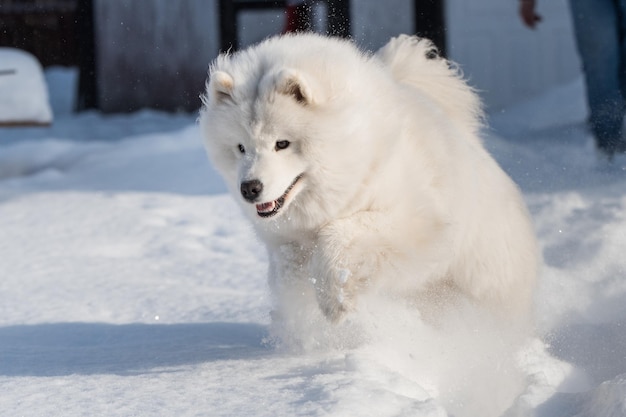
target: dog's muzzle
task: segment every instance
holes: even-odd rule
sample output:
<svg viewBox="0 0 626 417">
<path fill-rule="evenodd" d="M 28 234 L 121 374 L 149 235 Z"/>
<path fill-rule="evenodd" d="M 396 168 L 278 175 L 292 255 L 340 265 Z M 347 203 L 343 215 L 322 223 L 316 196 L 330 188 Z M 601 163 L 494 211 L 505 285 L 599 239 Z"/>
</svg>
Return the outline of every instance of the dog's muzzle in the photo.
<svg viewBox="0 0 626 417">
<path fill-rule="evenodd" d="M 281 196 L 275 200 L 256 204 L 257 213 L 259 216 L 264 218 L 271 217 L 277 214 L 286 203 L 291 191 L 301 179 L 303 174 L 299 174 L 292 182 Z M 257 201 L 264 188 L 262 182 L 256 179 L 242 182 L 240 186 L 240 190 L 242 195 L 246 201 L 253 203 Z"/>
</svg>

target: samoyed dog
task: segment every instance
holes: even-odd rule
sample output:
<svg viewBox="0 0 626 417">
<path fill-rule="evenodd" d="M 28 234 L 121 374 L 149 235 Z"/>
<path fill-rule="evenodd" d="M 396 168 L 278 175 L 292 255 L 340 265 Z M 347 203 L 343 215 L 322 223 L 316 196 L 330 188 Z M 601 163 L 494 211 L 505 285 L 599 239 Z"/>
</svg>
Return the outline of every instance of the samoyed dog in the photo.
<svg viewBox="0 0 626 417">
<path fill-rule="evenodd" d="M 435 320 L 442 309 L 449 309 L 460 300 L 510 320 L 528 319 L 537 272 L 538 257 L 533 229 L 518 189 L 484 148 L 479 137 L 482 117 L 480 100 L 451 63 L 440 57 L 430 40 L 399 35 L 374 54 L 363 53 L 349 41 L 312 34 L 276 36 L 248 49 L 220 55 L 211 65 L 199 121 L 209 156 L 269 252 L 269 284 L 278 301 L 277 314 L 290 315 L 312 306 L 332 323 L 340 322 L 374 294 L 415 305 L 423 316 Z"/>
</svg>

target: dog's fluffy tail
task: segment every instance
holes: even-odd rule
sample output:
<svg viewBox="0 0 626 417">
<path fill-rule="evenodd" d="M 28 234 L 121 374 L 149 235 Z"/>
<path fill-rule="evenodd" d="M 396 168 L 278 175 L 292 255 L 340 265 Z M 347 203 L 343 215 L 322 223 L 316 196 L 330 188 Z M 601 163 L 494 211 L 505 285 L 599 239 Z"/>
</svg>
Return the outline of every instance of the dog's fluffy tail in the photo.
<svg viewBox="0 0 626 417">
<path fill-rule="evenodd" d="M 445 112 L 464 127 L 476 134 L 483 124 L 483 112 L 481 103 L 477 94 L 465 81 L 460 71 L 456 65 L 439 56 L 437 49 L 430 40 L 415 36 L 401 35 L 390 40 L 387 44 L 377 51 L 375 56 L 390 68 L 393 76 L 398 82 L 405 83 L 423 92 L 440 105 Z"/>
</svg>

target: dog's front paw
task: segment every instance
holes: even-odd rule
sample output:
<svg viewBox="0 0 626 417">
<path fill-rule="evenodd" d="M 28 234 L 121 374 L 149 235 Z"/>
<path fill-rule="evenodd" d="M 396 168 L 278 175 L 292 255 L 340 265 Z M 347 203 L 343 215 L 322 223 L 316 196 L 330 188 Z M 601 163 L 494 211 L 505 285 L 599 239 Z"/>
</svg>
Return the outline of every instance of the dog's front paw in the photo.
<svg viewBox="0 0 626 417">
<path fill-rule="evenodd" d="M 350 282 L 351 278 L 351 271 L 348 269 L 336 269 L 326 274 L 318 280 L 317 277 L 313 279 L 319 306 L 326 318 L 333 323 L 339 323 L 345 316 L 345 315 L 355 309 L 354 296 L 352 293 Z"/>
</svg>

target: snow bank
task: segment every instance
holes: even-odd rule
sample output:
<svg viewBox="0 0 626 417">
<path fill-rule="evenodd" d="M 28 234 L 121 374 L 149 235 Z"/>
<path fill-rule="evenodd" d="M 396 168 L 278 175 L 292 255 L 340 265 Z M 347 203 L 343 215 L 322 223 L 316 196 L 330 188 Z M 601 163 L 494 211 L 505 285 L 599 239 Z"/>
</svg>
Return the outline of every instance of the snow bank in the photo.
<svg viewBox="0 0 626 417">
<path fill-rule="evenodd" d="M 53 118 L 48 99 L 48 93 L 41 65 L 34 56 L 24 51 L 12 48 L 0 47 L 0 124 L 11 125 L 46 125 L 51 123 Z"/>
</svg>

